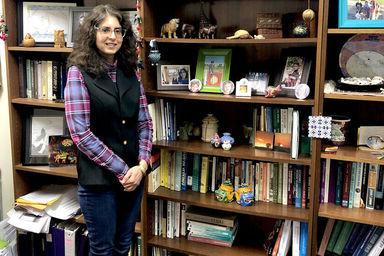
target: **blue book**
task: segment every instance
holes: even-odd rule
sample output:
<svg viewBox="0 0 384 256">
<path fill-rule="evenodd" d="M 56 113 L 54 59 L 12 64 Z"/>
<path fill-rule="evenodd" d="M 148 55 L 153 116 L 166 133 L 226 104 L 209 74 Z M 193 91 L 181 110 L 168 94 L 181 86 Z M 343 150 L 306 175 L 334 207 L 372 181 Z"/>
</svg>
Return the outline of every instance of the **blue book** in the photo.
<svg viewBox="0 0 384 256">
<path fill-rule="evenodd" d="M 302 204 L 302 170 L 300 166 L 296 166 L 294 170 L 294 172 L 295 182 L 294 182 L 296 190 L 295 188 L 296 195 L 295 200 L 295 207 L 297 208 L 301 208 Z"/>
<path fill-rule="evenodd" d="M 366 246 L 374 232 L 376 231 L 377 227 L 378 226 L 370 226 L 370 228 L 365 237 L 361 240 L 353 254 L 353 256 L 360 256 L 363 252 Z"/>
<path fill-rule="evenodd" d="M 336 186 L 335 203 L 337 205 L 341 205 L 342 199 L 343 178 L 343 170 L 344 168 L 343 163 L 342 161 L 338 161 L 337 168 Z"/>
<path fill-rule="evenodd" d="M 307 254 L 308 235 L 308 223 L 306 222 L 301 222 L 300 225 L 300 247 L 299 245 L 300 252 L 300 256 L 306 256 Z"/>
<path fill-rule="evenodd" d="M 356 223 L 348 240 L 344 247 L 344 248 L 342 252 L 343 255 L 352 255 L 353 251 L 350 250 L 352 250 L 352 246 L 358 241 L 356 241 L 359 235 L 362 231 L 366 225 L 360 223 Z"/>
<path fill-rule="evenodd" d="M 382 227 L 377 227 L 375 231 L 373 232 L 364 249 L 361 255 L 363 256 L 367 256 L 383 232 L 384 228 Z"/>
</svg>

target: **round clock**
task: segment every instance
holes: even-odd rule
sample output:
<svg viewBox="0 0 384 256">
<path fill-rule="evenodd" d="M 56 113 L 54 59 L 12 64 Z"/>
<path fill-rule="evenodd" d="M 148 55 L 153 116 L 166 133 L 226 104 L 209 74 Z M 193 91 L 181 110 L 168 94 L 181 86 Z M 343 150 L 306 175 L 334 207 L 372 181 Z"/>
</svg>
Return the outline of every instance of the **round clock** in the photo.
<svg viewBox="0 0 384 256">
<path fill-rule="evenodd" d="M 384 35 L 374 34 L 357 34 L 359 35 L 352 36 L 343 46 L 340 52 L 339 59 L 339 65 L 344 77 L 370 77 L 379 76 L 384 77 Z"/>
</svg>

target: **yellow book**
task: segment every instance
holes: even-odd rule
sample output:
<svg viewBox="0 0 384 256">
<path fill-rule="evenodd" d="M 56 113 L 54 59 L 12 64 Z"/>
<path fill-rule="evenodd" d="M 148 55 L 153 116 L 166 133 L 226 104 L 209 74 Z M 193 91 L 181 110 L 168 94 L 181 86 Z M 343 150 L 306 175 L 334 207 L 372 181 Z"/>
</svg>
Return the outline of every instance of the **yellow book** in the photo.
<svg viewBox="0 0 384 256">
<path fill-rule="evenodd" d="M 169 153 L 167 149 L 161 149 L 161 161 L 160 166 L 161 182 L 161 186 L 166 187 L 168 186 L 168 155 Z"/>
<path fill-rule="evenodd" d="M 208 156 L 202 156 L 201 165 L 201 172 L 200 189 L 200 193 L 207 193 L 208 187 L 208 173 L 209 175 L 208 168 L 209 164 Z"/>
</svg>

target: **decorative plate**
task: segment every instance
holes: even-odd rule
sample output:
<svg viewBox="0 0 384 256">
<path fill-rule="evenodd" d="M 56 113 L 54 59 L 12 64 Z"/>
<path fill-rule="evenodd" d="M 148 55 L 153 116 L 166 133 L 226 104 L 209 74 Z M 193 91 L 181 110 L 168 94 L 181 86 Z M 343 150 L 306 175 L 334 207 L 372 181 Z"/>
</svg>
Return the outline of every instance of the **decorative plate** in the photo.
<svg viewBox="0 0 384 256">
<path fill-rule="evenodd" d="M 337 83 L 336 88 L 341 89 L 339 90 L 350 91 L 369 92 L 379 92 L 380 90 L 380 88 L 384 88 L 384 84 L 383 83 L 379 84 L 365 85 L 359 85 L 344 83 L 339 80 Z"/>
<path fill-rule="evenodd" d="M 384 35 L 378 34 L 357 34 L 359 35 L 352 36 L 343 46 L 340 52 L 339 57 L 339 65 L 344 76 L 345 77 L 370 77 L 379 76 L 384 77 Z"/>
</svg>

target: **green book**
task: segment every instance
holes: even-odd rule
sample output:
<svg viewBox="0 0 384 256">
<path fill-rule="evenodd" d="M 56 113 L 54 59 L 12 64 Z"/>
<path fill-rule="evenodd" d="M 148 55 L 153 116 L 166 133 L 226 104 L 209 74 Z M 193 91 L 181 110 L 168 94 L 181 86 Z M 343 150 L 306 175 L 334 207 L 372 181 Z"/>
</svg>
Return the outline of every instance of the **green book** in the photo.
<svg viewBox="0 0 384 256">
<path fill-rule="evenodd" d="M 333 249 L 333 253 L 337 254 L 338 255 L 342 255 L 343 250 L 353 229 L 354 225 L 354 223 L 350 222 L 344 222 L 343 228 L 341 230 L 338 238 Z"/>
<path fill-rule="evenodd" d="M 328 243 L 326 251 L 333 252 L 333 249 L 339 236 L 341 230 L 343 225 L 343 221 L 338 220 L 334 226 L 334 228 L 332 230 L 331 236 Z"/>
</svg>

